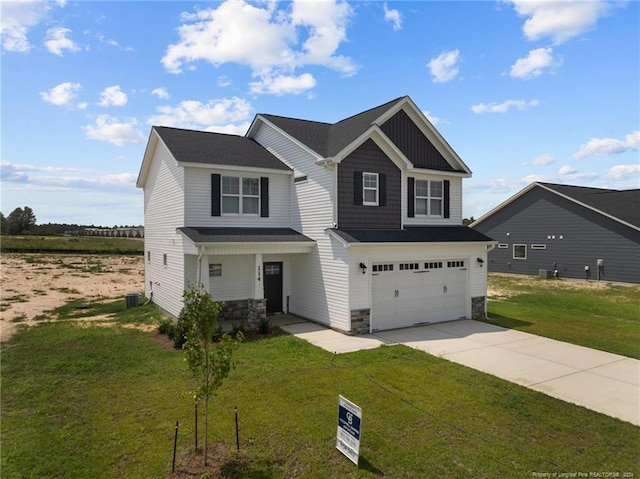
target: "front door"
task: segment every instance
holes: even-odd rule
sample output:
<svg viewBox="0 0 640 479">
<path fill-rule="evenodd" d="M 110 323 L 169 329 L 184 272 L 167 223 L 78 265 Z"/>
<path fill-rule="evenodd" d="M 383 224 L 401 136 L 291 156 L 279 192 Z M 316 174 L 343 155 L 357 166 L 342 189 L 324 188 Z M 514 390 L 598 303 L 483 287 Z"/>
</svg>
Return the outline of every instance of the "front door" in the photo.
<svg viewBox="0 0 640 479">
<path fill-rule="evenodd" d="M 264 278 L 264 296 L 267 301 L 266 306 L 267 314 L 279 313 L 283 311 L 282 307 L 283 303 L 282 299 L 283 293 L 283 281 L 282 262 L 266 262 L 263 264 Z"/>
</svg>

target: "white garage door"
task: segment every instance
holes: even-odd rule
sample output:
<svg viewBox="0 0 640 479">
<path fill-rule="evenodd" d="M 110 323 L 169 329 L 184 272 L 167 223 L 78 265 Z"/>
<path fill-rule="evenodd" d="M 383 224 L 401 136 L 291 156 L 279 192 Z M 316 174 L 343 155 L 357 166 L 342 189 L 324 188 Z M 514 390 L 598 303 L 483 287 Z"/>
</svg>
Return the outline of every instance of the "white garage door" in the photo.
<svg viewBox="0 0 640 479">
<path fill-rule="evenodd" d="M 468 300 L 467 287 L 467 266 L 465 260 L 428 260 L 379 263 L 373 265 L 372 278 L 372 330 L 380 330 L 404 327 L 420 324 L 447 321 L 466 317 Z"/>
</svg>

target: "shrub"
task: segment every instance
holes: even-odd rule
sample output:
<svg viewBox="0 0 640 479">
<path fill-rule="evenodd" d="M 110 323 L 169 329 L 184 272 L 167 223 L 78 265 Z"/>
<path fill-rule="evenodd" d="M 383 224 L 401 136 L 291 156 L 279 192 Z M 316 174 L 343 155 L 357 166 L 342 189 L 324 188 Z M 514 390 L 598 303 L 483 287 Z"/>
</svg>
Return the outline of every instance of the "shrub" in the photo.
<svg viewBox="0 0 640 479">
<path fill-rule="evenodd" d="M 259 332 L 264 335 L 268 334 L 270 329 L 271 324 L 270 323 L 270 319 L 266 317 L 264 317 L 259 320 L 258 327 Z"/>
<path fill-rule="evenodd" d="M 171 339 L 173 339 L 175 328 L 174 322 L 168 318 L 163 318 L 158 321 L 157 329 L 159 333 L 166 335 Z"/>
</svg>

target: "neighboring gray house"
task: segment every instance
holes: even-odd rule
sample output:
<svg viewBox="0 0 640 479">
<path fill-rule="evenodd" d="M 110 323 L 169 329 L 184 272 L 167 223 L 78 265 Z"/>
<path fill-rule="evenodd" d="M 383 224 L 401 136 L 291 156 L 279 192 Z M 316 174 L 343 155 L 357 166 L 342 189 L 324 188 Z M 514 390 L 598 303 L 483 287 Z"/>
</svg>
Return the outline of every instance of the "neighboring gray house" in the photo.
<svg viewBox="0 0 640 479">
<path fill-rule="evenodd" d="M 609 281 L 640 283 L 640 189 L 626 190 L 613 190 L 535 182 L 471 224 L 472 228 L 495 239 L 499 244 L 489 255 L 489 272 L 496 272 L 538 275 L 540 270 L 555 271 L 562 277 Z"/>
<path fill-rule="evenodd" d="M 145 291 L 161 309 L 176 317 L 180 313 L 183 290 L 199 282 L 216 298 L 226 302 L 225 317 L 237 320 L 247 317 L 254 321 L 266 313 L 289 312 L 352 334 L 462 318 L 484 318 L 486 309 L 486 252 L 494 244 L 487 236 L 462 225 L 462 180 L 471 176 L 471 172 L 409 97 L 402 97 L 333 124 L 261 114 L 256 116 L 245 137 L 153 126 L 136 185 L 144 189 L 145 225 Z"/>
</svg>

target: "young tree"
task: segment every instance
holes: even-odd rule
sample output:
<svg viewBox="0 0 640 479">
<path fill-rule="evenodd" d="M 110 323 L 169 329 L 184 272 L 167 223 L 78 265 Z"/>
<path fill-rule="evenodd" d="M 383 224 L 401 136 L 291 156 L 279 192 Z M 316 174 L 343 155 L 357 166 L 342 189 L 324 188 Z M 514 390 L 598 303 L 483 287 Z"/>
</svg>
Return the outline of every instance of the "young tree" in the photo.
<svg viewBox="0 0 640 479">
<path fill-rule="evenodd" d="M 232 359 L 233 352 L 237 347 L 242 338 L 241 333 L 234 338 L 225 333 L 216 344 L 213 340 L 216 329 L 218 316 L 223 303 L 214 301 L 209 293 L 205 291 L 202 285 L 198 285 L 183 293 L 184 306 L 179 319 L 179 330 L 183 331 L 186 341 L 183 346 L 189 368 L 198 385 L 196 392 L 196 400 L 204 399 L 205 409 L 205 420 L 204 465 L 207 466 L 208 438 L 208 409 L 209 399 L 215 392 L 234 366 Z"/>
<path fill-rule="evenodd" d="M 6 220 L 8 234 L 12 234 L 17 235 L 22 234 L 31 230 L 36 226 L 36 217 L 31 208 L 25 205 L 24 209 L 18 207 L 10 213 Z"/>
</svg>

